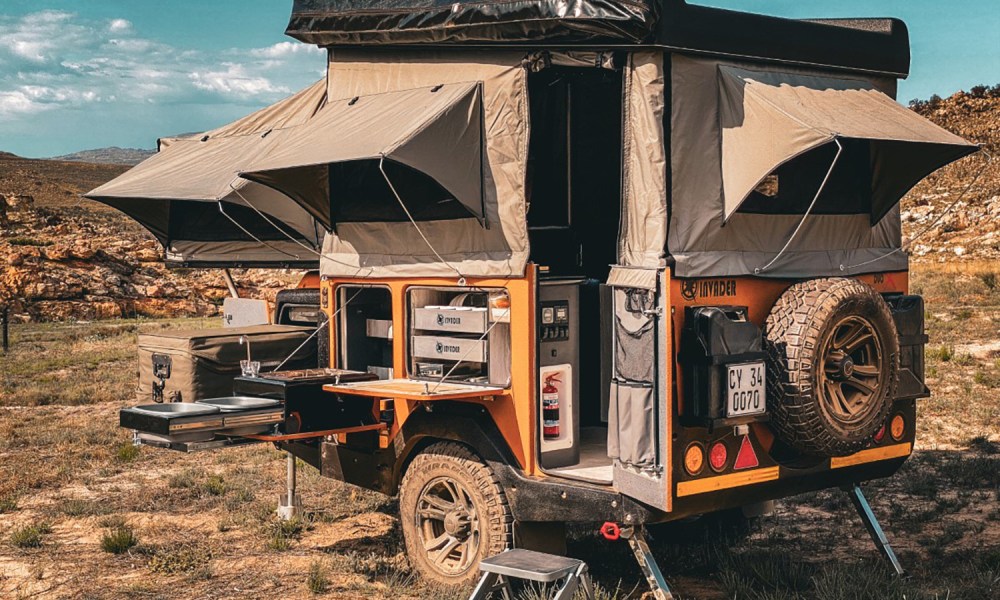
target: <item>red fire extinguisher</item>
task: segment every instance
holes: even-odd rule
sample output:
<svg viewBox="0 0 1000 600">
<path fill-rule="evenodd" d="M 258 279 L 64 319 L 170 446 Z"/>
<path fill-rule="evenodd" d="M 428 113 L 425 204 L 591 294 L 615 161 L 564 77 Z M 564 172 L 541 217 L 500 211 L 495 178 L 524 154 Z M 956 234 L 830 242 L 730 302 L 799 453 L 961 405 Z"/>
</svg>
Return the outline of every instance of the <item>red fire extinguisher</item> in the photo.
<svg viewBox="0 0 1000 600">
<path fill-rule="evenodd" d="M 557 439 L 560 435 L 560 397 L 559 390 L 556 384 L 560 382 L 556 373 L 546 377 L 542 391 L 543 427 L 543 439 Z"/>
</svg>

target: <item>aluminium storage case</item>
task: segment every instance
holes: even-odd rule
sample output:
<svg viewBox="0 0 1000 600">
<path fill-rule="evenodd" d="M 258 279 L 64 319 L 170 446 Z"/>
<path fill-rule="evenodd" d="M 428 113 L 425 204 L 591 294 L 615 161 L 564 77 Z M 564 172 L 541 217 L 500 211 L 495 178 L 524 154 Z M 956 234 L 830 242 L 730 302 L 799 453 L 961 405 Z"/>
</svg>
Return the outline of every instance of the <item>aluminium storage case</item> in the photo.
<svg viewBox="0 0 1000 600">
<path fill-rule="evenodd" d="M 191 402 L 201 399 L 233 395 L 233 379 L 241 374 L 240 361 L 247 358 L 247 346 L 239 343 L 243 335 L 249 340 L 252 359 L 261 363 L 261 372 L 271 371 L 290 356 L 283 369 L 315 368 L 317 359 L 315 338 L 309 339 L 314 328 L 279 325 L 261 325 L 252 327 L 166 331 L 140 335 L 138 341 L 139 367 L 139 384 L 136 397 L 140 403 L 161 402 Z"/>
</svg>

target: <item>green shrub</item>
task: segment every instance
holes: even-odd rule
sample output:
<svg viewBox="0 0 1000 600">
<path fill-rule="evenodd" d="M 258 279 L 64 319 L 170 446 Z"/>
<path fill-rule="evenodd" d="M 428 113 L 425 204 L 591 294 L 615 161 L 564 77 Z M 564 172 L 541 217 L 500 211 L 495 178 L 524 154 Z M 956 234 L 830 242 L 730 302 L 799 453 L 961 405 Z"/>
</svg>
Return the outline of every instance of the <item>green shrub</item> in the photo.
<svg viewBox="0 0 1000 600">
<path fill-rule="evenodd" d="M 115 459 L 120 463 L 125 463 L 132 462 L 140 456 L 140 447 L 130 442 L 124 442 L 118 446 L 115 455 Z"/>
<path fill-rule="evenodd" d="M 939 346 L 932 354 L 932 356 L 944 362 L 951 361 L 955 354 L 954 348 L 947 346 Z"/>
<path fill-rule="evenodd" d="M 21 548 L 36 548 L 42 545 L 43 536 L 51 533 L 51 526 L 46 523 L 40 523 L 38 524 L 28 525 L 14 530 L 10 538 L 11 545 Z"/>
<path fill-rule="evenodd" d="M 291 547 L 292 542 L 300 538 L 305 526 L 301 520 L 296 519 L 286 521 L 282 520 L 273 522 L 268 529 L 266 545 L 268 549 L 276 551 L 284 551 Z"/>
<path fill-rule="evenodd" d="M 123 554 L 138 544 L 138 539 L 133 529 L 127 525 L 121 525 L 112 528 L 105 532 L 101 539 L 101 548 L 106 552 L 114 554 Z"/>
<path fill-rule="evenodd" d="M 193 488 L 196 484 L 196 474 L 191 470 L 187 469 L 171 476 L 168 482 L 169 487 L 174 488 Z"/>
<path fill-rule="evenodd" d="M 153 556 L 150 560 L 149 566 L 152 571 L 165 574 L 173 574 L 185 572 L 190 573 L 197 573 L 205 568 L 212 557 L 211 550 L 206 546 L 198 543 L 184 542 L 178 542 L 153 549 Z"/>
<path fill-rule="evenodd" d="M 227 488 L 222 477 L 218 475 L 211 475 L 201 486 L 204 491 L 210 495 L 215 496 L 221 496 L 225 494 Z"/>
<path fill-rule="evenodd" d="M 307 586 L 310 591 L 315 594 L 320 594 L 325 592 L 329 589 L 330 583 L 326 568 L 320 561 L 314 561 L 310 567 L 307 582 Z"/>
<path fill-rule="evenodd" d="M 0 497 L 0 514 L 9 513 L 17 509 L 18 497 L 15 493 L 8 493 Z"/>
</svg>

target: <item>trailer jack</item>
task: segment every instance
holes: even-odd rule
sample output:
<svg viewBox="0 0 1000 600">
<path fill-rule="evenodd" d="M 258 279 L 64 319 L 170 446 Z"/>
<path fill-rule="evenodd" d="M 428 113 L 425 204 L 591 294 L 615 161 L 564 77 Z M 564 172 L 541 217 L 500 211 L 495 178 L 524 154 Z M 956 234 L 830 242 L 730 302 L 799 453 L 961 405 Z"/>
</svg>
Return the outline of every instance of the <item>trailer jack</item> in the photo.
<svg viewBox="0 0 1000 600">
<path fill-rule="evenodd" d="M 645 529 L 641 525 L 635 527 L 631 526 L 621 527 L 619 536 L 627 540 L 638 563 L 651 589 L 652 597 L 656 600 L 674 600 L 666 580 L 655 559 L 649 547 L 645 537 Z"/>
<path fill-rule="evenodd" d="M 898 577 L 905 577 L 906 573 L 900 562 L 861 489 L 860 484 L 855 484 L 843 488 L 848 494 L 855 508 L 872 539 L 883 558 L 890 564 Z"/>
<path fill-rule="evenodd" d="M 287 452 L 287 470 L 286 493 L 281 495 L 277 511 L 278 517 L 284 521 L 290 521 L 295 519 L 301 515 L 301 500 L 297 492 L 297 471 L 296 458 L 291 452 Z"/>
</svg>

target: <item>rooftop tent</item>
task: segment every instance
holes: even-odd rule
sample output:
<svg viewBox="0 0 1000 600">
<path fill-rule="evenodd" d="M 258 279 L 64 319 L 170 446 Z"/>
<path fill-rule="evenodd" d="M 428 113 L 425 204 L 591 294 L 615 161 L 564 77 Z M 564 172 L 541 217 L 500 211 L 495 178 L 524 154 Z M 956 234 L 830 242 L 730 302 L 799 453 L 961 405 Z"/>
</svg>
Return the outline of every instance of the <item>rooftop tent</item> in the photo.
<svg viewBox="0 0 1000 600">
<path fill-rule="evenodd" d="M 902 239 L 898 200 L 909 188 L 932 171 L 975 150 L 975 146 L 944 131 L 895 103 L 895 77 L 871 75 L 832 78 L 829 71 L 783 65 L 771 67 L 722 59 L 696 58 L 674 54 L 670 59 L 670 214 L 667 246 L 679 277 L 700 277 L 754 275 L 776 277 L 827 276 L 906 269 L 907 257 L 900 250 Z M 812 211 L 802 220 L 836 158 L 839 143 L 843 149 Z"/>
<path fill-rule="evenodd" d="M 494 0 L 461 1 L 447 0 L 295 0 L 292 15 L 286 33 L 293 38 L 316 45 L 401 44 L 452 42 L 526 41 L 549 40 L 564 42 L 640 42 L 648 37 L 656 20 L 657 0 L 520 0 L 498 2 Z"/>
<path fill-rule="evenodd" d="M 720 65 L 721 94 L 722 160 L 725 220 L 746 205 L 783 204 L 786 212 L 803 215 L 834 158 L 838 161 L 814 210 L 818 213 L 862 213 L 870 215 L 871 225 L 879 222 L 913 185 L 940 167 L 976 151 L 977 147 L 899 105 L 866 81 L 744 69 Z M 766 199 L 757 194 L 756 202 L 746 202 L 763 179 L 777 174 L 777 189 Z M 835 140 L 840 142 L 841 156 L 835 153 Z M 786 174 L 791 177 L 787 189 L 782 180 Z"/>
<path fill-rule="evenodd" d="M 138 221 L 164 245 L 166 262 L 186 266 L 315 266 L 323 231 L 310 214 L 284 195 L 270 188 L 238 178 L 238 171 L 271 148 L 273 132 L 305 123 L 326 103 L 326 81 L 321 81 L 287 99 L 230 124 L 201 135 L 161 140 L 159 152 L 131 170 L 84 196 L 110 205 Z"/>
<path fill-rule="evenodd" d="M 306 126 L 274 132 L 271 149 L 240 175 L 247 179 L 272 187 L 292 197 L 331 231 L 341 222 L 372 222 L 437 221 L 484 216 L 481 88 L 477 81 L 347 98 L 329 102 Z"/>
</svg>

